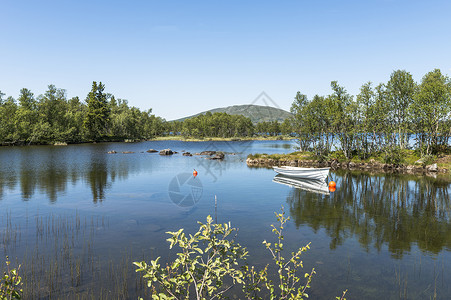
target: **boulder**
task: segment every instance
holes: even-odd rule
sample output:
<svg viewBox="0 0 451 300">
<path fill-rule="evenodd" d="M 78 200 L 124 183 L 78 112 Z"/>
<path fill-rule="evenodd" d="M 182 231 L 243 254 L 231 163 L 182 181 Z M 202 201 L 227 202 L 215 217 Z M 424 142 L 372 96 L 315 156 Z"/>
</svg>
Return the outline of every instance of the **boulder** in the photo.
<svg viewBox="0 0 451 300">
<path fill-rule="evenodd" d="M 434 163 L 434 164 L 426 166 L 426 170 L 429 172 L 438 172 L 438 167 L 436 163 Z"/>
<path fill-rule="evenodd" d="M 122 151 L 123 154 L 129 154 L 134 153 L 136 152 L 130 151 Z"/>
<path fill-rule="evenodd" d="M 160 151 L 159 154 L 162 155 L 171 155 L 175 153 L 170 149 L 164 149 Z"/>
<path fill-rule="evenodd" d="M 186 156 L 194 156 L 189 152 L 185 152 L 181 155 Z"/>
<path fill-rule="evenodd" d="M 158 152 L 158 151 L 154 149 L 150 149 L 145 152 L 152 153 Z"/>
<path fill-rule="evenodd" d="M 213 156 L 207 157 L 207 159 L 217 160 L 221 160 L 224 159 L 225 155 L 223 152 L 214 152 L 217 153 Z"/>
<path fill-rule="evenodd" d="M 379 162 L 375 162 L 373 165 L 373 169 L 382 169 L 384 168 L 384 164 Z"/>
<path fill-rule="evenodd" d="M 110 150 L 112 151 L 109 151 L 106 153 L 111 154 L 115 154 L 118 152 L 114 150 Z"/>
<path fill-rule="evenodd" d="M 202 155 L 209 155 L 209 156 L 213 155 L 217 153 L 216 151 L 203 151 L 199 154 Z"/>
</svg>

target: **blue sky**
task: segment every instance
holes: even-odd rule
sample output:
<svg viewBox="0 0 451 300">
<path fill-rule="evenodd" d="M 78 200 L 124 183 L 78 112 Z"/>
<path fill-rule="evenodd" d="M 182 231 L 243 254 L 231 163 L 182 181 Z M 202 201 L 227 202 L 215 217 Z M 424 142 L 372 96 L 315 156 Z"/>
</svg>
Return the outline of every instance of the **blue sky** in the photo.
<svg viewBox="0 0 451 300">
<path fill-rule="evenodd" d="M 94 80 L 105 83 L 107 92 L 128 100 L 130 105 L 145 109 L 152 108 L 154 113 L 169 120 L 217 107 L 251 103 L 264 90 L 279 107 L 288 110 L 298 90 L 312 98 L 316 94 L 325 95 L 330 93 L 330 81 L 336 80 L 352 94 L 356 95 L 364 82 L 386 82 L 393 70 L 406 69 L 419 81 L 428 72 L 438 67 L 445 74 L 451 75 L 451 1 L 404 1 L 386 0 L 364 1 L 18 1 L 1 0 L 0 5 L 0 90 L 8 96 L 17 97 L 21 88 L 26 87 L 36 95 L 44 93 L 50 83 L 67 90 L 68 97 L 78 96 L 84 100 Z"/>
</svg>

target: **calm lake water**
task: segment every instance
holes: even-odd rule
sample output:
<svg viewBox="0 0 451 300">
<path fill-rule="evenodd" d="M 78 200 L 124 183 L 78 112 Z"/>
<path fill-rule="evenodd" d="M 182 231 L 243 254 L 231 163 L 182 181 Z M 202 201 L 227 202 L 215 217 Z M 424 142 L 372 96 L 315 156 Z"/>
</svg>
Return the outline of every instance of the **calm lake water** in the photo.
<svg viewBox="0 0 451 300">
<path fill-rule="evenodd" d="M 27 298 L 73 298 L 80 297 L 136 299 L 149 293 L 131 262 L 160 257 L 164 260 L 174 258 L 174 252 L 168 251 L 167 232 L 182 228 L 191 233 L 197 230 L 197 221 L 204 221 L 209 214 L 221 222 L 229 222 L 239 229 L 238 241 L 249 249 L 251 264 L 263 266 L 271 261 L 261 242 L 274 239 L 269 225 L 277 223 L 273 212 L 280 212 L 282 205 L 291 219 L 285 231 L 285 241 L 287 253 L 311 241 L 311 249 L 303 256 L 305 273 L 314 267 L 316 272 L 309 293 L 312 299 L 333 299 L 348 288 L 347 299 L 451 299 L 451 236 L 450 201 L 451 181 L 448 176 L 435 178 L 403 175 L 371 175 L 367 173 L 331 172 L 331 176 L 337 183 L 337 190 L 329 195 L 272 182 L 275 174 L 271 169 L 246 167 L 245 159 L 248 153 L 285 153 L 293 151 L 294 143 L 285 141 L 215 142 L 152 141 L 137 143 L 115 143 L 55 146 L 0 147 L 0 250 L 10 258 L 14 265 L 21 262 Z M 183 150 L 193 153 L 209 150 L 220 150 L 228 153 L 223 161 L 209 160 L 199 156 L 181 156 Z M 145 153 L 150 148 L 158 149 L 170 148 L 180 153 L 171 156 L 161 156 L 157 153 Z M 200 174 L 192 179 L 193 168 Z M 106 154 L 113 149 L 118 154 Z M 122 151 L 134 151 L 125 155 Z M 215 210 L 215 195 L 218 202 Z"/>
</svg>

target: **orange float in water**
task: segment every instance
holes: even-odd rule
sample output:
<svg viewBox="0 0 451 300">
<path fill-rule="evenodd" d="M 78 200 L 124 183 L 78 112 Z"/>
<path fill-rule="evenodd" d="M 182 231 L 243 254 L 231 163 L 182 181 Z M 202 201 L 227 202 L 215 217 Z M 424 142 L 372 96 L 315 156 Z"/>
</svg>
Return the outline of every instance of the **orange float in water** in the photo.
<svg viewBox="0 0 451 300">
<path fill-rule="evenodd" d="M 329 190 L 330 192 L 334 192 L 336 189 L 337 188 L 333 187 L 329 186 Z"/>
<path fill-rule="evenodd" d="M 198 174 L 198 173 L 194 168 L 193 175 L 195 178 Z"/>
<path fill-rule="evenodd" d="M 332 182 L 329 182 L 329 187 L 331 187 L 335 188 L 336 187 L 336 183 L 334 181 L 330 181 Z"/>
</svg>

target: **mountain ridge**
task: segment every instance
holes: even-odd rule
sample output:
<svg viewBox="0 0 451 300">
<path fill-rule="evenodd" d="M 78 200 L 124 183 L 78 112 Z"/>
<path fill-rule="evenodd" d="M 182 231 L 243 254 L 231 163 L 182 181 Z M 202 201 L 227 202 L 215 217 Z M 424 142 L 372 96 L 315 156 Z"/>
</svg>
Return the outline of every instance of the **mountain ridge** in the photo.
<svg viewBox="0 0 451 300">
<path fill-rule="evenodd" d="M 189 116 L 182 118 L 177 119 L 171 121 L 183 121 L 203 114 L 204 115 L 209 112 L 213 114 L 218 112 L 221 113 L 226 113 L 232 115 L 242 115 L 250 118 L 253 123 L 256 123 L 266 121 L 274 121 L 283 122 L 284 120 L 292 115 L 291 113 L 282 109 L 274 107 L 269 106 L 265 106 L 250 104 L 245 105 L 235 105 L 224 107 L 216 108 L 205 111 Z"/>
</svg>

